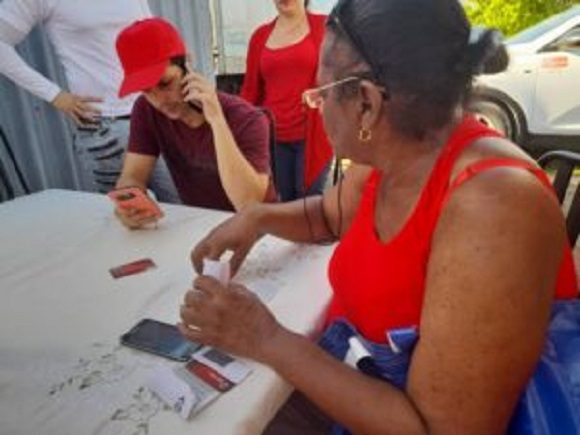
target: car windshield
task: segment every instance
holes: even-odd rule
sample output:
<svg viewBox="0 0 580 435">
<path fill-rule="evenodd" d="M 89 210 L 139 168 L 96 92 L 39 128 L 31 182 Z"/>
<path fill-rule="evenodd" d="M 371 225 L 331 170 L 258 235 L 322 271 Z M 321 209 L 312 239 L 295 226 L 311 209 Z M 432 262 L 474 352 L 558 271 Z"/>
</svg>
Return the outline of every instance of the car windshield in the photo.
<svg viewBox="0 0 580 435">
<path fill-rule="evenodd" d="M 553 16 L 533 26 L 526 29 L 505 41 L 509 44 L 514 44 L 527 43 L 534 40 L 541 35 L 559 26 L 572 17 L 580 14 L 580 6 L 576 6 L 562 13 Z"/>
</svg>

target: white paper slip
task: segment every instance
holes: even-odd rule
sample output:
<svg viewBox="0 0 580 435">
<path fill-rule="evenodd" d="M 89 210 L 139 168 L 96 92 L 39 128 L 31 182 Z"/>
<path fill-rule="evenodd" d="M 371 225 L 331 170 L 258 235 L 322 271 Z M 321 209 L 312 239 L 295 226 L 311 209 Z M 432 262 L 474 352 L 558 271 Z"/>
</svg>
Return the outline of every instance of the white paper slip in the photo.
<svg viewBox="0 0 580 435">
<path fill-rule="evenodd" d="M 206 406 L 220 396 L 220 392 L 208 385 L 200 379 L 188 371 L 185 366 L 176 366 L 174 370 L 175 375 L 189 386 L 199 400 L 194 406 L 191 415 L 195 415 L 199 412 Z"/>
<path fill-rule="evenodd" d="M 214 369 L 220 374 L 235 384 L 239 384 L 241 382 L 251 373 L 252 369 L 247 365 L 235 358 L 219 350 L 209 347 L 204 347 L 192 356 L 194 359 Z"/>
<path fill-rule="evenodd" d="M 149 389 L 171 407 L 185 420 L 189 419 L 194 408 L 200 399 L 194 392 L 190 386 L 174 373 L 174 371 L 171 367 L 163 366 L 159 366 L 152 371 L 150 378 L 146 381 L 146 387 Z"/>
<path fill-rule="evenodd" d="M 226 285 L 229 283 L 231 274 L 229 261 L 217 261 L 204 258 L 203 261 L 203 274 L 209 276 L 213 277 L 219 281 L 224 285 Z"/>
</svg>

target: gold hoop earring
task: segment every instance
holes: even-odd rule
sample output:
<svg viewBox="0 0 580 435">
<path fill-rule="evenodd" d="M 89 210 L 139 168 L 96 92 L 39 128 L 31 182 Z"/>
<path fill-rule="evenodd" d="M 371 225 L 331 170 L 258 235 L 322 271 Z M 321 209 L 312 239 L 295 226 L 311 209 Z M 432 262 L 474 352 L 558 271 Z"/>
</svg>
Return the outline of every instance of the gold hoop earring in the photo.
<svg viewBox="0 0 580 435">
<path fill-rule="evenodd" d="M 359 141 L 362 142 L 369 142 L 372 138 L 372 131 L 369 129 L 368 129 L 361 127 L 359 130 L 358 135 Z"/>
</svg>

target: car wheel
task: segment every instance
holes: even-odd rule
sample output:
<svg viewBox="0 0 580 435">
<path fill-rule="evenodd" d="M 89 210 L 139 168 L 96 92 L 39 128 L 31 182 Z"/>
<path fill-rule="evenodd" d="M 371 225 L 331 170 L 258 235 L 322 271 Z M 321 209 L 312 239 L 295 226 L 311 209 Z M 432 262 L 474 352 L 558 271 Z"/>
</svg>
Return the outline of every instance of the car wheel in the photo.
<svg viewBox="0 0 580 435">
<path fill-rule="evenodd" d="M 474 101 L 470 106 L 470 110 L 480 122 L 500 132 L 512 141 L 521 145 L 522 135 L 522 131 L 521 124 L 517 118 L 511 111 L 501 104 L 487 100 L 481 100 L 479 101 Z"/>
</svg>

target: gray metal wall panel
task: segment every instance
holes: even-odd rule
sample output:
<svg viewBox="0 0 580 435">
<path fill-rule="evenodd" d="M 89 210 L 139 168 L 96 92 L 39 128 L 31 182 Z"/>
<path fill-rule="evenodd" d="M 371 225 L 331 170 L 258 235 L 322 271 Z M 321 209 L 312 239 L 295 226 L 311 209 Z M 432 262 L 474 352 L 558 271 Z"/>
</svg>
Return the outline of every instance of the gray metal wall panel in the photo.
<svg viewBox="0 0 580 435">
<path fill-rule="evenodd" d="M 78 186 L 72 151 L 73 128 L 68 121 L 48 104 L 19 89 L 4 77 L 0 76 L 0 127 L 6 134 L 32 192 L 48 188 L 77 188 Z M 211 30 L 208 0 L 149 0 L 152 11 L 156 15 L 164 17 L 178 26 L 189 49 L 195 53 L 196 68 L 208 77 L 212 75 L 211 46 Z M 64 75 L 54 53 L 52 47 L 42 29 L 35 29 L 17 48 L 18 52 L 37 70 L 65 87 Z M 0 143 L 0 159 L 6 163 L 7 156 L 2 143 Z M 8 168 L 19 193 L 22 192 L 9 163 Z"/>
<path fill-rule="evenodd" d="M 178 26 L 189 50 L 193 53 L 197 70 L 201 71 L 208 77 L 212 76 L 213 70 L 211 55 L 211 21 L 208 0 L 149 0 L 153 13 L 167 18 Z"/>
</svg>

